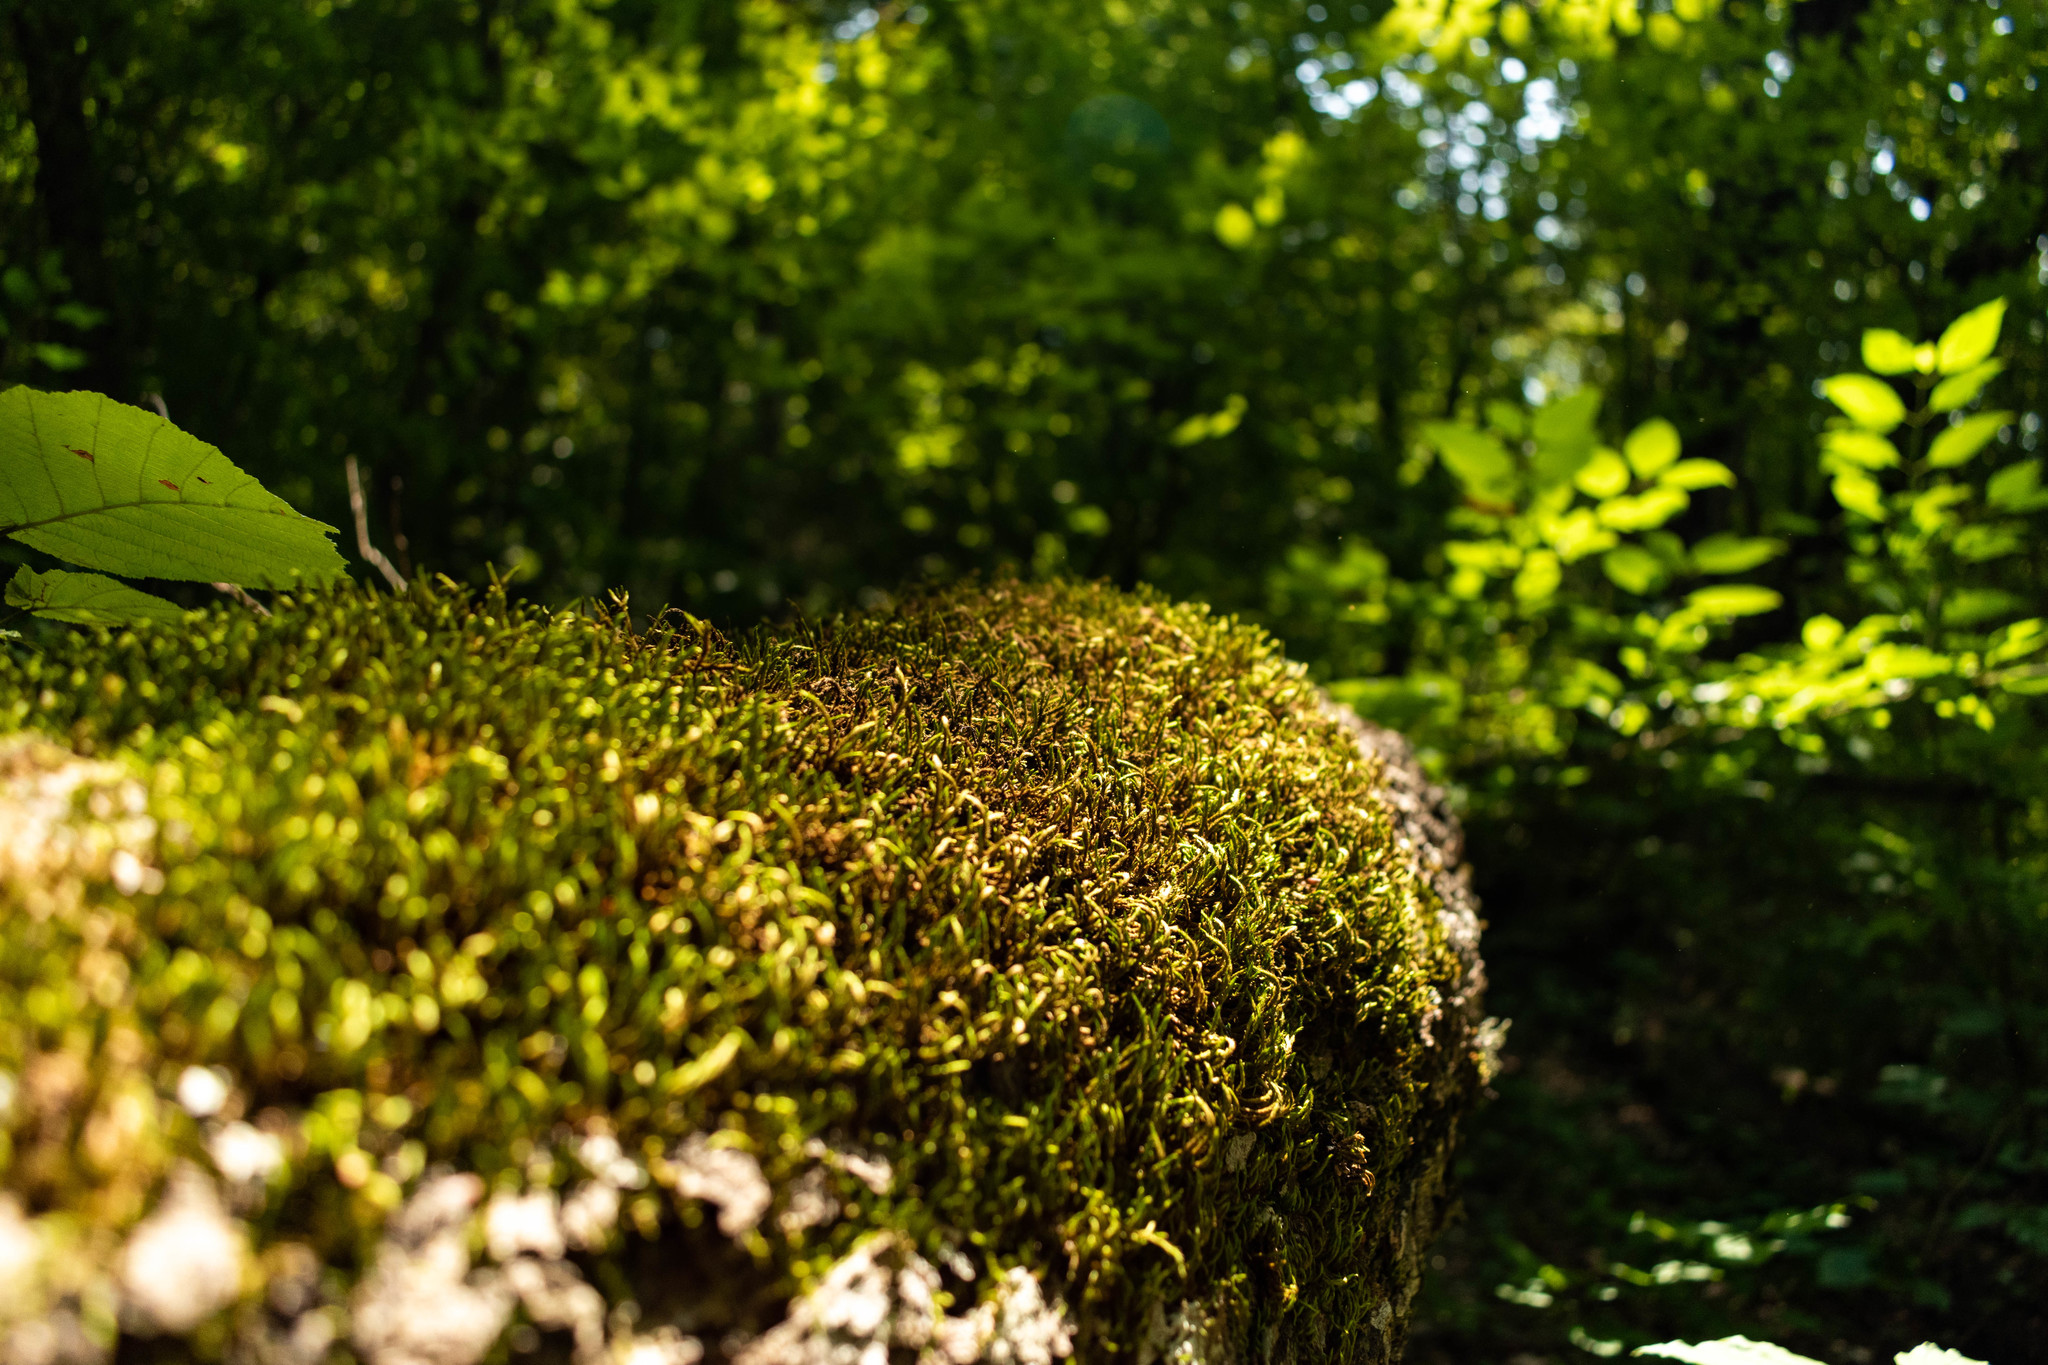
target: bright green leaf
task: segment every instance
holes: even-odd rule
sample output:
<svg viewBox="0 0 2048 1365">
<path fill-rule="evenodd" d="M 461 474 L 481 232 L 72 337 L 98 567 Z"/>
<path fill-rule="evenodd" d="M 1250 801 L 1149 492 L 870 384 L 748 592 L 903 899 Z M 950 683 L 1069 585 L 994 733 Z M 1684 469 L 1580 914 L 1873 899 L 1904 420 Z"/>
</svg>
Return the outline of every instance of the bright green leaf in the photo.
<svg viewBox="0 0 2048 1365">
<path fill-rule="evenodd" d="M 1472 569 L 1490 575 L 1501 575 L 1512 571 L 1523 562 L 1523 554 L 1519 548 L 1504 541 L 1450 541 L 1443 546 L 1446 556 L 1454 566 L 1463 569 Z"/>
<path fill-rule="evenodd" d="M 1184 447 L 1205 440 L 1226 435 L 1238 427 L 1248 406 L 1246 398 L 1240 394 L 1231 394 L 1223 409 L 1211 414 L 1197 414 L 1179 424 L 1169 437 L 1170 444 Z"/>
<path fill-rule="evenodd" d="M 2012 623 L 1997 634 L 1984 654 L 1984 663 L 1991 665 L 2006 663 L 2034 652 L 2048 644 L 2048 623 L 2039 618 L 2030 618 Z"/>
<path fill-rule="evenodd" d="M 1621 456 L 1610 448 L 1603 447 L 1596 450 L 1585 465 L 1580 468 L 1574 479 L 1576 486 L 1591 497 L 1603 499 L 1612 497 L 1625 491 L 1631 482 L 1631 470 Z"/>
<path fill-rule="evenodd" d="M 185 610 L 160 597 L 146 593 L 99 574 L 55 570 L 39 574 L 23 565 L 5 588 L 5 604 L 46 619 L 75 624 L 127 625 L 145 623 L 179 624 L 185 619 Z"/>
<path fill-rule="evenodd" d="M 1825 433 L 1822 439 L 1823 469 L 1839 470 L 1836 460 L 1865 469 L 1880 469 L 1894 467 L 1901 463 L 1901 456 L 1895 445 L 1887 438 L 1867 431 L 1851 429 L 1836 429 Z"/>
<path fill-rule="evenodd" d="M 2008 525 L 1990 525 L 1978 524 L 1965 527 L 1957 533 L 1952 548 L 1960 558 L 1973 562 L 1982 562 L 2007 556 L 2024 548 L 2025 538 L 2017 527 Z"/>
<path fill-rule="evenodd" d="M 1568 492 L 1573 479 L 1593 456 L 1595 447 L 1589 442 L 1576 446 L 1538 445 L 1532 463 L 1536 484 L 1546 490 L 1562 488 Z"/>
<path fill-rule="evenodd" d="M 2007 302 L 2001 297 L 1965 313 L 1945 330 L 1937 343 L 1937 364 L 1942 375 L 1954 375 L 1977 366 L 1988 358 L 1996 346 Z"/>
<path fill-rule="evenodd" d="M 1909 511 L 1912 522 L 1921 530 L 1930 533 L 1955 524 L 1957 519 L 1954 509 L 1956 505 L 1968 499 L 1970 491 L 1967 487 L 1944 483 L 1940 483 L 1923 491 L 1913 498 Z"/>
<path fill-rule="evenodd" d="M 1257 234 L 1257 225 L 1251 213 L 1243 205 L 1233 202 L 1221 207 L 1215 216 L 1213 227 L 1215 235 L 1222 244 L 1234 250 L 1241 250 L 1251 245 Z"/>
<path fill-rule="evenodd" d="M 1806 648 L 1815 652 L 1824 652 L 1833 648 L 1841 639 L 1844 633 L 1843 622 L 1830 615 L 1822 614 L 1809 619 L 1802 628 L 1801 639 Z"/>
<path fill-rule="evenodd" d="M 1498 438 L 1457 423 L 1435 422 L 1423 427 L 1423 436 L 1440 450 L 1444 464 L 1475 499 L 1496 504 L 1513 504 L 1515 491 L 1515 468 L 1513 459 Z"/>
<path fill-rule="evenodd" d="M 1553 595 L 1561 582 L 1561 566 L 1557 555 L 1549 551 L 1535 551 L 1527 556 L 1513 583 L 1513 592 L 1517 599 L 1530 603 L 1542 601 Z"/>
<path fill-rule="evenodd" d="M 1625 590 L 1640 595 L 1653 591 L 1664 582 L 1666 574 L 1665 566 L 1657 557 L 1639 546 L 1623 544 L 1602 556 L 1601 567 L 1608 579 Z"/>
<path fill-rule="evenodd" d="M 1836 475 L 1832 484 L 1832 491 L 1837 502 L 1845 508 L 1873 521 L 1884 521 L 1887 517 L 1882 490 L 1875 480 L 1860 472 L 1846 471 Z"/>
<path fill-rule="evenodd" d="M 1594 425 L 1602 395 L 1597 388 L 1587 388 L 1545 406 L 1535 414 L 1530 428 L 1537 444 L 1532 467 L 1538 484 L 1546 488 L 1567 484 L 1593 454 L 1598 439 Z"/>
<path fill-rule="evenodd" d="M 2041 488 L 2041 470 L 2037 460 L 2025 460 L 1995 472 L 1986 484 L 1986 501 L 1992 508 L 2012 512 L 2036 511 L 2048 501 Z"/>
<path fill-rule="evenodd" d="M 1633 1354 L 1639 1356 L 1657 1356 L 1684 1362 L 1688 1365 L 1821 1365 L 1810 1358 L 1797 1355 L 1773 1344 L 1752 1341 L 1740 1335 L 1716 1341 L 1694 1344 L 1672 1341 L 1638 1348 Z"/>
<path fill-rule="evenodd" d="M 62 372 L 83 368 L 88 359 L 87 353 L 77 348 L 55 342 L 41 342 L 30 347 L 30 352 L 38 361 L 51 370 Z"/>
<path fill-rule="evenodd" d="M 2025 599 L 2013 593 L 1997 589 L 1963 588 L 1955 591 L 1943 601 L 1940 614 L 1944 624 L 1960 627 L 1977 626 L 1989 621 L 2011 616 L 2025 607 Z"/>
<path fill-rule="evenodd" d="M 1698 589 L 1689 595 L 1687 602 L 1689 608 L 1709 617 L 1730 618 L 1762 614 L 1776 609 L 1783 603 L 1782 595 L 1770 589 L 1751 584 L 1725 584 Z"/>
<path fill-rule="evenodd" d="M 1785 542 L 1771 538 L 1749 538 L 1723 533 L 1706 538 L 1694 546 L 1691 553 L 1693 565 L 1701 573 L 1724 574 L 1745 572 L 1767 562 L 1783 551 Z"/>
<path fill-rule="evenodd" d="M 1949 412 L 1965 406 L 1976 398 L 1992 378 L 2004 369 L 2003 361 L 1992 360 L 1938 383 L 1929 399 L 1929 410 L 1935 412 Z"/>
<path fill-rule="evenodd" d="M 1942 468 L 1958 466 L 1968 461 L 1993 439 L 1999 430 L 2014 419 L 2011 412 L 1989 412 L 1974 415 L 1941 431 L 1932 441 L 1926 459 L 1931 467 Z"/>
<path fill-rule="evenodd" d="M 1597 514 L 1602 523 L 1618 531 L 1644 531 L 1662 525 L 1689 505 L 1689 496 L 1681 489 L 1660 485 L 1639 495 L 1611 498 L 1601 504 Z"/>
<path fill-rule="evenodd" d="M 1822 381 L 1823 393 L 1859 427 L 1882 434 L 1894 429 L 1906 417 L 1906 408 L 1896 391 L 1886 382 L 1868 375 L 1851 373 L 1833 376 Z"/>
<path fill-rule="evenodd" d="M 1539 443 L 1561 445 L 1591 444 L 1595 438 L 1595 423 L 1602 400 L 1600 388 L 1589 386 L 1548 403 L 1533 415 L 1530 432 Z"/>
<path fill-rule="evenodd" d="M 1941 1348 L 1930 1342 L 1919 1345 L 1909 1351 L 1894 1354 L 1895 1365 L 1987 1365 L 1986 1362 L 1967 1357 L 1952 1349 Z"/>
<path fill-rule="evenodd" d="M 1649 478 L 1670 466 L 1679 458 L 1681 443 L 1677 429 L 1666 419 L 1654 418 L 1636 427 L 1624 441 L 1623 452 L 1629 464 L 1640 477 Z"/>
<path fill-rule="evenodd" d="M 1861 353 L 1864 366 L 1876 373 L 1886 375 L 1902 374 L 1914 370 L 1916 344 L 1898 332 L 1887 329 L 1870 329 L 1862 334 Z"/>
<path fill-rule="evenodd" d="M 1887 643 L 1875 647 L 1867 657 L 1866 666 L 1873 677 L 1882 680 L 1898 678 L 1914 680 L 1943 675 L 1952 671 L 1954 664 L 1950 658 L 1919 645 Z"/>
<path fill-rule="evenodd" d="M 1612 532 L 1600 526 L 1592 509 L 1580 507 L 1563 516 L 1545 521 L 1542 528 L 1544 536 L 1565 563 L 1570 563 L 1612 547 L 1617 541 Z"/>
<path fill-rule="evenodd" d="M 47 394 L 18 386 L 0 395 L 0 532 L 75 564 L 120 574 L 274 588 L 330 582 L 344 574 L 343 560 L 327 538 L 335 529 L 303 516 L 216 450 L 157 416 L 90 392 Z"/>
<path fill-rule="evenodd" d="M 1665 469 L 1659 478 L 1661 484 L 1680 489 L 1692 491 L 1714 486 L 1733 487 L 1737 481 L 1733 472 L 1720 461 L 1703 458 L 1693 458 L 1679 461 Z"/>
</svg>

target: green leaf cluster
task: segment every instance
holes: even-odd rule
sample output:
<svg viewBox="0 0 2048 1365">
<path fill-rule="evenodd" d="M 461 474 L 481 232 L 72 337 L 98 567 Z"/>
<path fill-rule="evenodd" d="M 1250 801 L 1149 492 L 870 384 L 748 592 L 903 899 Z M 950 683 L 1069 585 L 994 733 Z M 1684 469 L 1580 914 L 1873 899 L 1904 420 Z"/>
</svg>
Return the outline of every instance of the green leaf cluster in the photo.
<svg viewBox="0 0 2048 1365">
<path fill-rule="evenodd" d="M 124 576 L 281 588 L 329 583 L 343 574 L 342 560 L 328 539 L 335 529 L 303 516 L 212 447 L 181 431 L 166 419 L 93 393 L 46 394 L 18 386 L 0 394 L 0 533 L 67 562 Z M 175 623 L 183 614 L 174 604 L 96 573 L 37 572 L 24 565 L 6 588 L 6 603 L 44 618 L 82 624 Z"/>
</svg>

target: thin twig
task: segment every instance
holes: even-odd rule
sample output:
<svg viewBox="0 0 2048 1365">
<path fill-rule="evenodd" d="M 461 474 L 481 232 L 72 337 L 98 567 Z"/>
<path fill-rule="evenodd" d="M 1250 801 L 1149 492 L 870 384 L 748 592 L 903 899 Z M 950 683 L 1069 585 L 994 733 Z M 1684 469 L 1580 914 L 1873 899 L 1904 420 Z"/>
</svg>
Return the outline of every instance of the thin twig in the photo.
<svg viewBox="0 0 2048 1365">
<path fill-rule="evenodd" d="M 272 613 L 241 586 L 226 582 L 214 582 L 211 586 L 221 593 L 225 594 L 264 617 L 269 617 Z"/>
<path fill-rule="evenodd" d="M 356 457 L 352 454 L 346 457 L 345 466 L 349 488 L 352 513 L 361 558 L 375 567 L 395 591 L 402 593 L 406 591 L 407 585 L 404 577 L 384 554 L 371 543 L 368 529 L 366 500 L 363 491 Z"/>
</svg>

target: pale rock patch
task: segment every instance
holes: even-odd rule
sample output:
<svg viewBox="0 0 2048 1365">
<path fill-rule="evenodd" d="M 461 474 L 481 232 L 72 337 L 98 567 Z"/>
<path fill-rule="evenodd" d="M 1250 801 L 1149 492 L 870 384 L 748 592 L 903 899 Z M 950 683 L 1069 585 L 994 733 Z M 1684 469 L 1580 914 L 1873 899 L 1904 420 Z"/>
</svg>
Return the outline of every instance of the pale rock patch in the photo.
<svg viewBox="0 0 2048 1365">
<path fill-rule="evenodd" d="M 221 1177 L 232 1185 L 246 1185 L 266 1181 L 285 1165 L 285 1151 L 283 1141 L 274 1134 L 264 1132 L 245 1122 L 237 1120 L 223 1125 L 208 1138 L 207 1151 Z"/>
<path fill-rule="evenodd" d="M 577 1267 L 563 1260 L 541 1260 L 522 1256 L 503 1267 L 505 1276 L 532 1322 L 543 1328 L 571 1331 L 575 1344 L 575 1359 L 579 1362 L 597 1362 L 604 1353 L 606 1302 L 596 1289 L 585 1281 Z"/>
<path fill-rule="evenodd" d="M 988 1365 L 1050 1365 L 1053 1360 L 1066 1358 L 1072 1354 L 1071 1328 L 1064 1305 L 1057 1300 L 1047 1300 L 1037 1275 L 1022 1267 L 1012 1267 L 998 1284 L 996 1296 L 995 1331 L 983 1354 Z"/>
<path fill-rule="evenodd" d="M 36 736 L 17 734 L 0 741 L 0 889 L 37 919 L 77 909 L 87 884 L 112 882 L 123 896 L 161 891 L 164 875 L 146 859 L 158 830 L 147 810 L 147 792 L 120 764 L 85 759 Z"/>
<path fill-rule="evenodd" d="M 726 1237 L 737 1237 L 756 1228 L 773 1202 L 773 1192 L 754 1156 L 731 1147 L 714 1147 L 702 1134 L 694 1134 L 677 1147 L 669 1158 L 668 1181 L 679 1194 L 718 1206 L 717 1226 Z"/>
<path fill-rule="evenodd" d="M 483 1181 L 471 1173 L 431 1179 L 391 1218 L 371 1268 L 350 1299 L 351 1342 L 369 1365 L 476 1365 L 509 1321 L 514 1294 L 502 1274 L 490 1271 L 471 1273 L 467 1237 L 474 1210 L 484 1191 Z"/>
<path fill-rule="evenodd" d="M 605 1246 L 618 1221 L 621 1204 L 618 1188 L 605 1180 L 591 1180 L 578 1187 L 563 1204 L 560 1213 L 561 1233 L 568 1246 L 578 1250 L 597 1250 Z"/>
<path fill-rule="evenodd" d="M 125 1315 L 142 1331 L 175 1334 L 188 1332 L 238 1297 L 248 1242 L 241 1226 L 227 1215 L 212 1180 L 191 1165 L 179 1165 L 172 1173 L 158 1207 L 134 1228 L 118 1256 L 116 1278 Z"/>
<path fill-rule="evenodd" d="M 508 1262 L 519 1256 L 528 1254 L 547 1259 L 560 1259 L 566 1249 L 557 1196 L 549 1189 L 522 1195 L 500 1193 L 493 1196 L 486 1207 L 484 1218 L 485 1240 L 488 1253 L 494 1261 Z"/>
<path fill-rule="evenodd" d="M 935 1296 L 940 1284 L 938 1272 L 901 1238 L 885 1231 L 865 1239 L 831 1268 L 815 1288 L 791 1304 L 784 1321 L 748 1345 L 735 1357 L 734 1365 L 887 1365 L 892 1345 L 915 1349 L 931 1343 L 937 1318 Z"/>
</svg>

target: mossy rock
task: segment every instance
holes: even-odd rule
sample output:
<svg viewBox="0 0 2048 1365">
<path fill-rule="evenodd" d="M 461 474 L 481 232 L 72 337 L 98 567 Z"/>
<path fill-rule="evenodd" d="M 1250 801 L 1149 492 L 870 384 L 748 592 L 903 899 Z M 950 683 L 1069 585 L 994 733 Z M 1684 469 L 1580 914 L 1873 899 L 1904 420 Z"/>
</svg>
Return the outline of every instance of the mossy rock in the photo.
<svg viewBox="0 0 2048 1365">
<path fill-rule="evenodd" d="M 469 1365 L 484 1360 L 844 1362 L 1394 1360 L 1422 1256 L 1444 1213 L 1447 1154 L 1487 1063 L 1474 918 L 1449 824 L 1396 739 L 1333 709 L 1262 633 L 1194 607 L 1094 587 L 1001 585 L 937 594 L 889 612 L 730 639 L 686 617 L 639 629 L 608 611 L 547 612 L 446 586 L 283 599 L 269 619 L 223 608 L 174 627 L 81 632 L 0 659 L 0 1357 L 26 1365 L 196 1357 L 275 1365 Z"/>
</svg>

